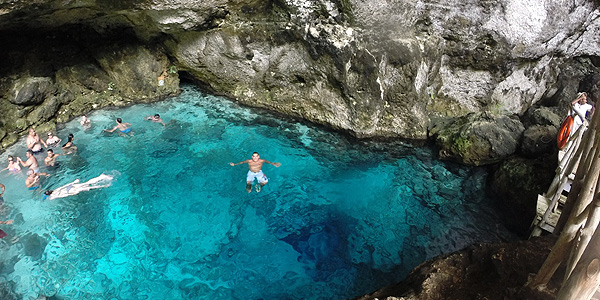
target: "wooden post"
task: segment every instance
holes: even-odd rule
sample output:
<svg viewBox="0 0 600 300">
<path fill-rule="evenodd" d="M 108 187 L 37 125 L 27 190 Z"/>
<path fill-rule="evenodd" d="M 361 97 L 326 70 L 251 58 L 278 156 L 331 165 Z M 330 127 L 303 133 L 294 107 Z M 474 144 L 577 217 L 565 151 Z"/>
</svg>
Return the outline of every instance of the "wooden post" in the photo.
<svg viewBox="0 0 600 300">
<path fill-rule="evenodd" d="M 577 198 L 582 186 L 583 180 L 592 163 L 594 156 L 589 154 L 595 153 L 594 147 L 598 147 L 597 142 L 598 129 L 600 122 L 598 122 L 598 114 L 595 114 L 592 120 L 589 130 L 587 130 L 583 138 L 585 139 L 584 148 L 582 154 L 581 164 L 579 166 L 568 197 L 564 207 L 563 207 L 561 215 L 555 227 L 554 234 L 558 235 L 560 233 L 570 217 L 573 210 L 577 214 L 581 213 L 589 203 L 581 203 Z"/>
<path fill-rule="evenodd" d="M 596 230 L 584 252 L 568 280 L 561 288 L 557 296 L 557 300 L 587 300 L 591 299 L 594 293 L 598 288 L 600 281 L 600 231 Z"/>
<path fill-rule="evenodd" d="M 564 229 L 561 233 L 558 240 L 552 249 L 549 255 L 532 282 L 532 286 L 536 287 L 547 284 L 565 257 L 568 257 L 574 239 L 578 231 L 584 223 L 587 216 L 579 212 L 574 210 L 569 217 Z M 578 206 L 584 202 L 586 207 L 591 201 L 600 171 L 600 160 L 595 159 L 591 170 L 587 175 L 584 184 L 584 188 L 580 196 L 577 200 Z M 594 153 L 594 157 L 598 156 L 598 153 Z M 581 169 L 582 172 L 586 170 Z M 597 147 L 595 150 L 599 150 Z"/>
<path fill-rule="evenodd" d="M 593 201 L 582 214 L 582 216 L 587 216 L 585 224 L 578 237 L 575 246 L 571 252 L 567 265 L 564 282 L 566 282 L 589 243 L 598 226 L 600 219 L 600 201 L 598 191 L 600 190 L 598 178 L 596 178 L 595 196 Z M 600 160 L 596 157 L 596 161 Z"/>
<path fill-rule="evenodd" d="M 557 193 L 557 191 L 563 192 L 560 189 L 563 185 L 559 183 L 572 172 L 576 164 L 572 163 L 574 159 L 578 164 L 581 154 L 582 150 L 580 146 L 584 132 L 584 126 L 580 126 L 576 132 L 572 137 L 575 137 L 574 141 L 571 143 L 562 159 L 559 162 L 559 164 L 556 169 L 556 175 L 553 180 L 544 196 L 548 197 Z"/>
<path fill-rule="evenodd" d="M 568 216 L 567 220 L 557 242 L 553 247 L 551 252 L 535 277 L 528 285 L 534 287 L 545 286 L 549 281 L 565 257 L 568 257 L 569 253 L 573 244 L 574 238 L 584 222 L 587 215 L 582 215 L 582 213 L 591 201 L 593 197 L 595 188 L 600 171 L 600 160 L 594 158 L 598 157 L 598 152 L 600 148 L 595 137 L 598 132 L 597 127 L 598 127 L 597 116 L 594 116 L 592 123 L 594 126 L 587 131 L 585 137 L 587 145 L 590 139 L 594 140 L 589 153 L 585 158 L 585 163 L 579 166 L 576 177 L 567 201 L 574 203 L 572 211 Z M 566 217 L 564 208 L 560 218 Z M 556 234 L 558 230 L 558 223 L 555 232 Z"/>
</svg>

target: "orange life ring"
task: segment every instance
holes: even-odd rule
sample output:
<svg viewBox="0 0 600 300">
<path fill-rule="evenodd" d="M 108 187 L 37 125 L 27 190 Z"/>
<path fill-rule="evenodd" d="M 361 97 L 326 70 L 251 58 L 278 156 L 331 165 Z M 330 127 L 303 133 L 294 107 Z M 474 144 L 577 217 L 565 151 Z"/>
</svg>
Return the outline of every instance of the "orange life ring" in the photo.
<svg viewBox="0 0 600 300">
<path fill-rule="evenodd" d="M 566 146 L 566 145 L 570 135 L 573 125 L 574 120 L 572 116 L 570 115 L 566 117 L 562 123 L 558 133 L 557 140 L 557 145 L 560 151 L 561 150 Z"/>
</svg>

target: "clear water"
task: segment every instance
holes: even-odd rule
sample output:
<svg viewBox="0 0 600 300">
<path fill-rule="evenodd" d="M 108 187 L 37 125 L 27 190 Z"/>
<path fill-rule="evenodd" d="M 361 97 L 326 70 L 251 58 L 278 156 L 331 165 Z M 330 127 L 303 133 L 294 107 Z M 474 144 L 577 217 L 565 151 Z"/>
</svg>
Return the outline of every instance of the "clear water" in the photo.
<svg viewBox="0 0 600 300">
<path fill-rule="evenodd" d="M 429 150 L 388 143 L 384 144 L 352 141 L 338 134 L 241 107 L 221 98 L 204 94 L 187 85 L 180 96 L 163 102 L 120 109 L 98 111 L 88 115 L 94 125 L 84 132 L 76 119 L 58 133 L 63 138 L 74 132 L 79 154 L 59 158 L 60 168 L 45 170 L 52 175 L 43 181 L 44 190 L 54 188 L 79 178 L 84 181 L 103 173 L 117 175 L 113 186 L 51 201 L 41 201 L 41 192 L 26 191 L 23 174 L 0 173 L 0 181 L 6 185 L 5 206 L 0 219 L 15 219 L 14 225 L 0 225 L 10 235 L 0 241 L 0 280 L 6 288 L 25 299 L 55 295 L 60 299 L 343 299 L 357 296 L 401 279 L 414 267 L 428 258 L 462 248 L 472 243 L 510 239 L 483 193 L 485 174 L 482 170 L 445 164 L 434 159 Z M 248 159 L 255 150 L 265 159 L 283 164 L 278 168 L 265 164 L 263 170 L 271 180 L 261 193 L 244 191 L 247 165 L 231 167 L 228 163 Z M 134 137 L 102 134 L 102 129 L 113 127 L 116 116 L 133 124 Z M 146 121 L 142 117 L 159 112 L 168 123 L 166 127 Z M 23 141 L 0 156 L 4 164 L 8 154 L 18 154 L 25 159 Z"/>
</svg>

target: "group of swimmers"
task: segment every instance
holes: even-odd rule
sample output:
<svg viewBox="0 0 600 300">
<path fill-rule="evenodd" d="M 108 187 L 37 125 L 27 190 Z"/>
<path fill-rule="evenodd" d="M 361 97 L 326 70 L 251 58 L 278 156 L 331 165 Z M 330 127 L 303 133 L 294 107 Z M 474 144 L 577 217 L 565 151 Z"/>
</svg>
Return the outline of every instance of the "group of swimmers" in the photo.
<svg viewBox="0 0 600 300">
<path fill-rule="evenodd" d="M 58 157 L 71 154 L 77 151 L 77 146 L 74 145 L 73 140 L 75 139 L 73 133 L 69 134 L 67 142 L 61 146 L 62 154 L 54 153 L 53 149 L 59 146 L 62 140 L 49 131 L 47 140 L 43 141 L 36 132 L 34 128 L 30 128 L 26 141 L 28 149 L 26 153 L 27 160 L 23 161 L 20 157 L 15 158 L 9 154 L 8 159 L 8 166 L 0 171 L 8 170 L 13 173 L 17 173 L 21 171 L 21 166 L 28 168 L 25 184 L 29 190 L 35 190 L 41 187 L 40 180 L 40 176 L 50 176 L 47 172 L 40 172 L 39 164 L 35 155 L 43 153 L 44 149 L 42 145 L 46 147 L 47 156 L 44 159 L 44 165 L 48 167 L 57 167 L 58 165 L 56 161 Z M 110 186 L 114 176 L 102 174 L 83 183 L 78 179 L 68 184 L 52 190 L 46 190 L 43 194 L 43 200 L 47 199 L 50 200 L 75 195 L 82 191 L 86 191 Z M 248 164 L 249 168 L 246 178 L 246 189 L 249 194 L 252 190 L 252 185 L 255 179 L 259 182 L 255 187 L 257 194 L 268 182 L 268 178 L 262 171 L 262 167 L 265 162 L 279 168 L 280 163 L 274 163 L 264 159 L 261 159 L 258 153 L 254 152 L 251 158 L 237 163 L 230 162 L 231 166 L 242 164 Z M 123 122 L 121 118 L 116 118 L 116 125 L 111 129 L 105 129 L 102 131 L 112 133 L 118 130 L 119 135 L 123 136 L 128 135 L 133 135 L 132 127 L 131 123 Z M 144 119 L 167 126 L 159 114 L 145 117 Z M 85 129 L 89 129 L 92 122 L 83 115 L 79 124 Z M 3 191 L 0 195 L 0 202 L 3 203 L 2 195 L 4 194 L 5 186 L 0 183 L 0 187 Z M 0 239 L 7 235 L 5 232 L 0 230 Z M 11 224 L 12 220 L 8 221 L 0 222 L 0 224 Z"/>
<path fill-rule="evenodd" d="M 40 176 L 49 176 L 49 174 L 44 172 L 40 172 L 40 167 L 36 155 L 44 152 L 44 146 L 48 155 L 44 159 L 44 165 L 47 167 L 57 167 L 57 157 L 71 154 L 77 151 L 77 147 L 73 142 L 75 138 L 73 134 L 69 134 L 67 142 L 61 146 L 62 154 L 55 153 L 53 149 L 59 146 L 62 140 L 51 132 L 48 133 L 48 137 L 46 141 L 42 140 L 36 132 L 34 128 L 30 128 L 26 140 L 26 144 L 28 148 L 26 155 L 27 159 L 23 160 L 19 157 L 14 158 L 11 154 L 8 157 L 8 166 L 0 171 L 7 170 L 14 173 L 19 172 L 23 166 L 28 168 L 27 177 L 25 180 L 26 187 L 30 190 L 37 190 L 40 186 Z M 117 125 L 113 128 L 103 130 L 111 133 L 118 129 L 120 135 L 133 134 L 130 123 L 123 122 L 121 118 L 116 118 Z M 164 126 L 166 125 L 158 113 L 154 115 L 146 117 L 146 120 L 150 120 Z M 82 116 L 80 123 L 84 130 L 91 128 L 91 121 L 86 116 Z"/>
</svg>

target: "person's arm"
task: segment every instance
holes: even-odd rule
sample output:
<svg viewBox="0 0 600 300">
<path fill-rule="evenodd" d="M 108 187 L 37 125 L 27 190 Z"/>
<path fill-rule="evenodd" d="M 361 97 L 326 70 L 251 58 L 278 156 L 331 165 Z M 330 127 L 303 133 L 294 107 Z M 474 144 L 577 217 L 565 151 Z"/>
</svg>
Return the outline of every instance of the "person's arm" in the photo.
<svg viewBox="0 0 600 300">
<path fill-rule="evenodd" d="M 115 126 L 115 127 L 109 130 L 105 129 L 102 131 L 110 132 L 111 133 L 115 131 L 118 127 L 119 126 Z"/>
<path fill-rule="evenodd" d="M 47 144 L 45 143 L 43 139 L 39 138 L 39 135 L 38 137 L 39 141 L 44 145 L 44 147 L 48 148 Z"/>
<path fill-rule="evenodd" d="M 2 197 L 5 191 L 5 187 L 4 185 L 0 183 L 0 187 L 2 191 L 0 194 L 0 197 Z"/>
<path fill-rule="evenodd" d="M 579 102 L 580 99 L 585 96 L 583 93 L 581 94 L 575 99 L 571 102 L 572 105 L 577 104 L 575 103 Z"/>
<path fill-rule="evenodd" d="M 26 162 L 23 162 L 21 158 L 20 160 L 20 157 L 17 157 L 17 159 L 21 164 L 24 167 L 29 167 L 33 162 L 28 159 Z"/>
<path fill-rule="evenodd" d="M 274 163 L 267 160 L 264 160 L 264 163 L 270 164 L 276 167 L 278 167 L 282 164 L 280 163 Z"/>
<path fill-rule="evenodd" d="M 238 163 L 234 163 L 232 162 L 228 163 L 232 166 L 238 165 L 241 164 L 247 163 L 251 160 L 245 160 Z"/>
<path fill-rule="evenodd" d="M 9 220 L 7 221 L 0 221 L 0 224 L 4 224 L 8 225 L 12 224 L 14 220 Z"/>
</svg>

